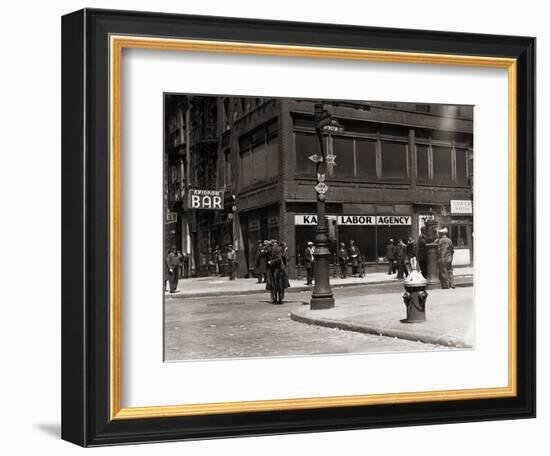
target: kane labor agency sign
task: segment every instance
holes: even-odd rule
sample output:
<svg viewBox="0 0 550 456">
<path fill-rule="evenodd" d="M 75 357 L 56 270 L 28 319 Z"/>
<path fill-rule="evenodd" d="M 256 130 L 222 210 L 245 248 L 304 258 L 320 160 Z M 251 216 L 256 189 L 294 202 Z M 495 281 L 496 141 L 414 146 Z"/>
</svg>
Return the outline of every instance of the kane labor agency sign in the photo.
<svg viewBox="0 0 550 456">
<path fill-rule="evenodd" d="M 338 225 L 411 225 L 412 221 L 412 216 L 386 215 L 341 215 L 339 216 L 326 216 L 330 220 L 332 219 L 336 220 Z M 295 225 L 317 225 L 317 215 L 295 215 Z"/>
<path fill-rule="evenodd" d="M 222 210 L 223 210 L 223 191 L 219 190 L 212 190 L 190 189 L 188 193 L 187 206 L 188 209 Z"/>
</svg>

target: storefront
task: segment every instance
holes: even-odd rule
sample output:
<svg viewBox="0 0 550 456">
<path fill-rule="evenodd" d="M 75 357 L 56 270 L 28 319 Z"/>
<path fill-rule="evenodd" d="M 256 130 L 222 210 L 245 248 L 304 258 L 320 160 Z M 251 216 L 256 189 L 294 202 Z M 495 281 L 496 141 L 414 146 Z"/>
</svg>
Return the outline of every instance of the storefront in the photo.
<svg viewBox="0 0 550 456">
<path fill-rule="evenodd" d="M 387 244 L 391 238 L 396 242 L 401 239 L 406 243 L 409 236 L 417 237 L 412 234 L 412 215 L 358 215 L 350 214 L 348 215 L 328 215 L 329 237 L 330 243 L 329 248 L 333 256 L 335 256 L 340 242 L 344 242 L 349 247 L 349 241 L 353 240 L 363 256 L 366 262 L 383 262 Z M 317 218 L 314 214 L 297 214 L 294 216 L 296 249 L 298 256 L 302 256 L 308 241 L 314 241 Z"/>
</svg>

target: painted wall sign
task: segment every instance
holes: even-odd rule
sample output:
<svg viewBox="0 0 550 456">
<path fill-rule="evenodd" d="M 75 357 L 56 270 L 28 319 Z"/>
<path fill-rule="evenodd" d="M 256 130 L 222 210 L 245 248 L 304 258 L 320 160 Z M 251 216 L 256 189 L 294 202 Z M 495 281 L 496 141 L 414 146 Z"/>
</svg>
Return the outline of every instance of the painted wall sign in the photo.
<svg viewBox="0 0 550 456">
<path fill-rule="evenodd" d="M 377 215 L 379 216 L 371 215 L 342 215 L 340 216 L 327 216 L 328 219 L 335 219 L 338 225 L 346 226 L 347 225 L 412 225 L 412 216 L 399 216 L 393 215 L 389 216 Z M 295 225 L 317 225 L 317 215 L 295 215 Z"/>
<path fill-rule="evenodd" d="M 450 200 L 451 214 L 469 215 L 473 215 L 473 208 L 471 200 Z"/>
<path fill-rule="evenodd" d="M 193 209 L 223 210 L 223 191 L 215 190 L 210 190 L 190 189 L 188 195 L 188 209 Z"/>
</svg>

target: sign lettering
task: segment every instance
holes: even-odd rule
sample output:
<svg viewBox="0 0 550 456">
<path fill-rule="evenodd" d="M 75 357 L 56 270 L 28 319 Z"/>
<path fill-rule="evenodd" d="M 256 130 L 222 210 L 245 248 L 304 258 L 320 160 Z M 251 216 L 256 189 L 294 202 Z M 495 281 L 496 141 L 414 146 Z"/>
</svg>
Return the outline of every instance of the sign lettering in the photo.
<svg viewBox="0 0 550 456">
<path fill-rule="evenodd" d="M 208 190 L 192 189 L 189 190 L 188 203 L 188 208 L 192 209 L 221 210 L 223 210 L 223 191 L 213 190 Z"/>
</svg>

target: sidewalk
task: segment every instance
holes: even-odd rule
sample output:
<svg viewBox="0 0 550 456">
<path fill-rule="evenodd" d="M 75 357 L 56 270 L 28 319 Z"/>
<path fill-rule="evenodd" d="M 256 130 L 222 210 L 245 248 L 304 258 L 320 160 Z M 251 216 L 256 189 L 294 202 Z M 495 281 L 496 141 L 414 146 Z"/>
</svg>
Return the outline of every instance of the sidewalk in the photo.
<svg viewBox="0 0 550 456">
<path fill-rule="evenodd" d="M 340 298 L 334 308 L 321 310 L 310 310 L 309 306 L 305 306 L 291 313 L 291 319 L 303 323 L 365 333 L 385 336 L 453 347 L 470 348 L 474 347 L 474 334 L 473 288 L 440 289 L 428 290 L 428 298 L 426 306 L 426 321 L 419 323 L 400 323 L 407 316 L 401 293 L 396 293 Z"/>
<path fill-rule="evenodd" d="M 266 292 L 264 283 L 258 284 L 256 278 L 246 279 L 237 279 L 230 281 L 227 277 L 211 276 L 209 277 L 204 277 L 184 279 L 180 279 L 178 287 L 179 291 L 173 294 L 166 293 L 166 297 L 197 297 L 213 295 L 223 296 L 232 295 L 258 293 L 262 293 Z M 381 272 L 369 273 L 362 278 L 357 278 L 349 277 L 344 279 L 338 278 L 331 278 L 330 283 L 332 287 L 344 287 L 357 285 L 391 283 L 391 282 L 398 283 L 401 281 L 396 279 L 396 275 L 391 275 Z M 291 287 L 285 291 L 289 292 L 297 292 L 311 290 L 313 287 L 305 285 L 305 279 L 298 280 L 290 280 Z M 454 269 L 454 275 L 458 277 L 462 277 L 466 276 L 471 277 L 473 273 L 473 267 L 458 267 Z"/>
</svg>

